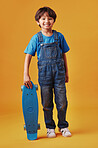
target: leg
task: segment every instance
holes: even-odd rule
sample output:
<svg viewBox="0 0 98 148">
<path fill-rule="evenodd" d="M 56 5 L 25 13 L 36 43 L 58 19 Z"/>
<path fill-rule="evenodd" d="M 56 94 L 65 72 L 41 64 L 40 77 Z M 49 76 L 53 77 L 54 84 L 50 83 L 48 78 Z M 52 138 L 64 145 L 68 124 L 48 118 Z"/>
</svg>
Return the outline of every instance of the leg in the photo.
<svg viewBox="0 0 98 148">
<path fill-rule="evenodd" d="M 43 108 L 45 121 L 46 127 L 46 128 L 55 129 L 56 126 L 55 125 L 53 118 L 53 91 L 51 86 L 41 86 L 41 96 Z"/>
<path fill-rule="evenodd" d="M 68 121 L 67 123 L 66 118 L 67 104 L 68 104 L 66 96 L 66 89 L 65 84 L 61 84 L 59 85 L 55 85 L 54 89 L 55 97 L 55 101 L 58 112 L 58 126 L 61 130 L 61 128 L 65 128 L 68 127 Z"/>
</svg>

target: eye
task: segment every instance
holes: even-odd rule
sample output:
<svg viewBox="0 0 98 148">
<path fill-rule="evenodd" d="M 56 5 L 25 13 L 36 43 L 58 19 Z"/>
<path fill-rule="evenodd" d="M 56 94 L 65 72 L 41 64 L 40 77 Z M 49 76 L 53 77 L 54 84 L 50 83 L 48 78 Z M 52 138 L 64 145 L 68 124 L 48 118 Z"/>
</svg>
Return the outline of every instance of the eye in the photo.
<svg viewBox="0 0 98 148">
<path fill-rule="evenodd" d="M 49 16 L 49 20 L 52 20 L 54 18 L 50 17 Z"/>
<path fill-rule="evenodd" d="M 45 20 L 44 16 L 42 19 L 43 20 Z"/>
</svg>

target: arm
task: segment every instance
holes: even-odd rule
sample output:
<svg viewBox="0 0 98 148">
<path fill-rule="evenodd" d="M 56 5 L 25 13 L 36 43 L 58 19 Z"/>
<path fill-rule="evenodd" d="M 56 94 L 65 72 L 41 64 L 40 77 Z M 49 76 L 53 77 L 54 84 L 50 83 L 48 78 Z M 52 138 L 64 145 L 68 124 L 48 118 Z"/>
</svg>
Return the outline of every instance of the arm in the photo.
<svg viewBox="0 0 98 148">
<path fill-rule="evenodd" d="M 67 60 L 66 53 L 64 53 L 63 56 L 65 69 L 65 84 L 67 81 L 67 84 L 69 80 L 68 69 Z"/>
<path fill-rule="evenodd" d="M 24 84 L 28 89 L 30 85 L 30 88 L 32 88 L 32 84 L 30 80 L 29 72 L 29 68 L 32 56 L 33 55 L 27 54 L 26 55 L 24 65 Z"/>
</svg>

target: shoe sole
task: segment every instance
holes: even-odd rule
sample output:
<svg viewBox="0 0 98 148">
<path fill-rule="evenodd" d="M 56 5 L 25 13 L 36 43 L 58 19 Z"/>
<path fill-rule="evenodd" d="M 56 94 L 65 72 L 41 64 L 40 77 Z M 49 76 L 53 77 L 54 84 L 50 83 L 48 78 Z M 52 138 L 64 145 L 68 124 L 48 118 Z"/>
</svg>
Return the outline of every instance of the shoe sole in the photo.
<svg viewBox="0 0 98 148">
<path fill-rule="evenodd" d="M 66 136 L 61 135 L 64 137 L 72 137 L 72 135 L 64 135 Z"/>
<path fill-rule="evenodd" d="M 52 136 L 46 136 L 49 138 L 56 138 L 56 135 Z"/>
</svg>

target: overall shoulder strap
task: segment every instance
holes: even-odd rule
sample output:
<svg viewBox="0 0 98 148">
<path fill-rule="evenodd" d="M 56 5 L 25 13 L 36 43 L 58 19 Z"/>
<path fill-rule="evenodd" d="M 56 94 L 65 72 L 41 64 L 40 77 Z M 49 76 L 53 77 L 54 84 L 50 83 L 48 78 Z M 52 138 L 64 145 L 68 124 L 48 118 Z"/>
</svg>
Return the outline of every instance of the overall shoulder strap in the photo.
<svg viewBox="0 0 98 148">
<path fill-rule="evenodd" d="M 39 42 L 43 42 L 43 38 L 41 30 L 39 33 L 38 31 L 38 40 Z"/>
<path fill-rule="evenodd" d="M 54 38 L 55 42 L 58 42 L 58 32 L 56 30 L 52 30 L 54 31 Z"/>
</svg>

